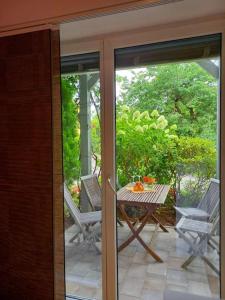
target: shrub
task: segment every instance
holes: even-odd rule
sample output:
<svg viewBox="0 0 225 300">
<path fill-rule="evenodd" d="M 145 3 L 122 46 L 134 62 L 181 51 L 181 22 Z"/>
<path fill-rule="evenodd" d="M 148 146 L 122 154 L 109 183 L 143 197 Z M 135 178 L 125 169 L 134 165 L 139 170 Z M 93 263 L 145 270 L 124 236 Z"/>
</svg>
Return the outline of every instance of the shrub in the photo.
<svg viewBox="0 0 225 300">
<path fill-rule="evenodd" d="M 156 177 L 159 182 L 164 183 L 171 183 L 175 181 L 175 176 L 177 153 L 177 148 L 178 138 L 176 134 L 176 126 L 170 126 L 164 116 L 159 114 L 157 110 L 140 112 L 138 110 L 134 111 L 126 106 L 118 107 L 117 114 L 116 130 L 117 134 L 116 139 L 116 154 L 118 178 L 121 185 L 124 185 L 131 181 L 133 175 L 139 175 L 143 176 L 148 175 Z"/>
<path fill-rule="evenodd" d="M 177 165 L 176 174 L 178 201 L 181 202 L 179 205 L 197 205 L 197 204 L 209 182 L 209 179 L 216 176 L 216 150 L 215 143 L 207 139 L 200 138 L 186 137 L 180 137 L 178 145 L 178 158 Z"/>
</svg>

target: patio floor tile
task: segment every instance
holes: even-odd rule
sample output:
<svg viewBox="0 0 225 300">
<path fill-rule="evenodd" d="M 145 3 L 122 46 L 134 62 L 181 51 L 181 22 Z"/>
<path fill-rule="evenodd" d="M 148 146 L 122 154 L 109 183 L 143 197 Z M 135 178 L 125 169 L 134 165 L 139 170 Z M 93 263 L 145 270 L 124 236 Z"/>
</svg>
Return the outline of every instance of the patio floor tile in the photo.
<svg viewBox="0 0 225 300">
<path fill-rule="evenodd" d="M 192 293 L 198 295 L 207 296 L 211 296 L 211 292 L 209 288 L 209 285 L 205 283 L 193 281 L 189 281 L 188 285 L 188 289 L 189 293 Z"/>
<path fill-rule="evenodd" d="M 139 300 L 139 298 L 128 295 L 122 294 L 120 294 L 119 299 L 120 300 Z"/>
<path fill-rule="evenodd" d="M 175 282 L 178 285 L 185 285 L 186 287 L 187 283 L 187 275 L 185 271 L 174 270 L 172 269 L 168 269 L 167 272 L 167 283 L 172 284 Z"/>
<path fill-rule="evenodd" d="M 144 300 L 163 300 L 163 292 L 161 291 L 157 291 L 151 290 L 153 291 L 146 289 L 148 290 L 144 289 L 143 290 L 141 295 L 141 299 Z"/>
<path fill-rule="evenodd" d="M 136 278 L 128 277 L 124 280 L 120 286 L 120 293 L 125 294 L 130 296 L 139 297 L 141 295 L 144 284 L 144 281 L 145 280 Z"/>
<path fill-rule="evenodd" d="M 118 268 L 118 280 L 120 284 L 124 279 L 126 275 L 127 276 L 128 269 L 126 268 Z"/>
<path fill-rule="evenodd" d="M 145 278 L 144 289 L 153 290 L 159 290 L 161 291 L 165 289 L 166 283 L 165 279 L 163 278 Z"/>
<path fill-rule="evenodd" d="M 146 265 L 134 263 L 135 264 L 131 264 L 128 269 L 127 274 L 128 277 L 133 277 L 141 279 L 145 279 L 147 270 L 147 266 Z"/>
<path fill-rule="evenodd" d="M 166 276 L 167 270 L 167 264 L 165 263 L 151 263 L 153 264 L 149 264 L 147 271 L 148 275 L 153 277 L 158 276 Z"/>
</svg>

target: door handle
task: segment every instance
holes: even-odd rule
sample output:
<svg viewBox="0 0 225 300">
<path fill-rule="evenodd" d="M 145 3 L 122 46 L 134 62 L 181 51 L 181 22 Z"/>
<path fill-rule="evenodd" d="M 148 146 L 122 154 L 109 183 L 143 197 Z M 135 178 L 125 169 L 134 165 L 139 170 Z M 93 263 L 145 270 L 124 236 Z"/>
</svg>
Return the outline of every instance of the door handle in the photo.
<svg viewBox="0 0 225 300">
<path fill-rule="evenodd" d="M 109 176 L 107 179 L 108 184 L 110 188 L 113 192 L 116 196 L 117 194 L 117 193 L 112 184 L 111 179 Z"/>
</svg>

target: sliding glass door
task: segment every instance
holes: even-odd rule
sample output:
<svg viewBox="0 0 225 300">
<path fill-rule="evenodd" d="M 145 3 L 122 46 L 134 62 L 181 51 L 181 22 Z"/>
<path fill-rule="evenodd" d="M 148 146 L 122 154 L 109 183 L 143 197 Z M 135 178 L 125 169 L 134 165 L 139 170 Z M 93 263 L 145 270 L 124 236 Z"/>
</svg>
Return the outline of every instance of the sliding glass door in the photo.
<svg viewBox="0 0 225 300">
<path fill-rule="evenodd" d="M 117 227 L 118 245 L 118 270 L 119 282 L 118 289 L 119 299 L 152 299 L 156 300 L 181 298 L 185 295 L 212 297 L 220 297 L 220 84 L 220 34 L 125 48 L 115 49 L 116 115 L 116 159 L 118 223 Z"/>
<path fill-rule="evenodd" d="M 98 51 L 93 53 L 67 56 L 62 58 L 61 63 L 62 79 L 62 112 L 63 134 L 63 158 L 64 170 L 65 230 L 65 262 L 66 292 L 67 296 L 90 299 L 102 299 L 102 268 L 101 249 L 102 199 L 101 184 L 102 180 L 101 157 L 101 108 L 100 85 L 100 60 Z"/>
</svg>

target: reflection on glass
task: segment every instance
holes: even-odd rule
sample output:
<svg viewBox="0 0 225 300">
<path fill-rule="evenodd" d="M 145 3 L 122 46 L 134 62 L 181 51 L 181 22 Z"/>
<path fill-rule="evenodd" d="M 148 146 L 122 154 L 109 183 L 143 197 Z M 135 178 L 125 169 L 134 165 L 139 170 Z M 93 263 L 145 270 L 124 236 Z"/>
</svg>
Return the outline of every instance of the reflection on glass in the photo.
<svg viewBox="0 0 225 300">
<path fill-rule="evenodd" d="M 118 257 L 119 291 L 120 299 L 152 299 L 156 300 L 167 299 L 181 299 L 186 294 L 190 294 L 192 300 L 199 295 L 210 298 L 220 296 L 220 256 L 219 252 L 220 236 L 219 150 L 219 96 L 220 36 L 210 36 L 197 39 L 192 39 L 116 50 L 116 144 L 117 174 L 119 187 L 117 201 L 120 211 L 118 215 L 123 226 L 117 225 L 118 239 Z M 136 181 L 137 189 L 127 189 L 133 174 L 139 174 L 145 190 L 139 189 Z M 210 49 L 208 57 L 201 58 L 206 46 Z"/>
<path fill-rule="evenodd" d="M 100 128 L 100 91 L 99 68 L 99 57 L 98 53 L 89 53 L 91 54 L 66 57 L 62 58 L 62 106 L 63 128 L 63 154 L 64 176 L 65 182 L 64 189 L 65 211 L 65 264 L 66 286 L 66 295 L 75 297 L 101 299 L 101 191 L 101 152 L 100 141 L 101 137 Z"/>
</svg>

